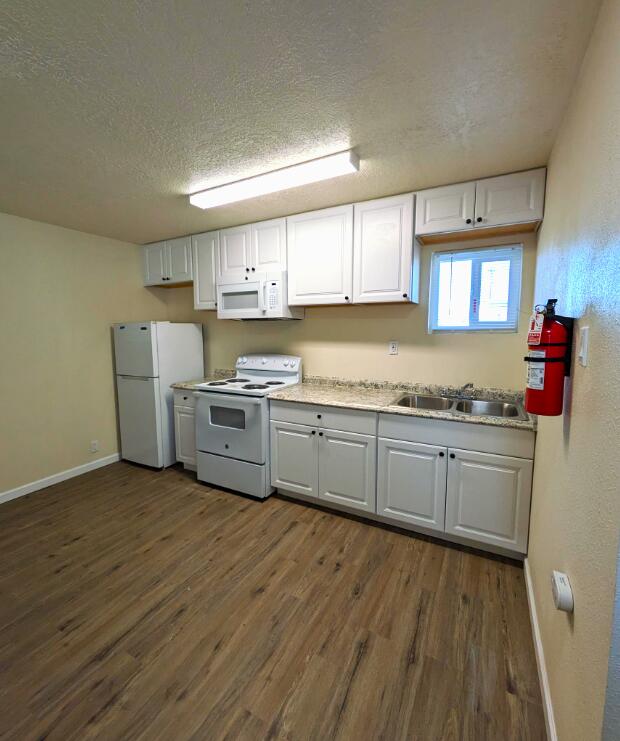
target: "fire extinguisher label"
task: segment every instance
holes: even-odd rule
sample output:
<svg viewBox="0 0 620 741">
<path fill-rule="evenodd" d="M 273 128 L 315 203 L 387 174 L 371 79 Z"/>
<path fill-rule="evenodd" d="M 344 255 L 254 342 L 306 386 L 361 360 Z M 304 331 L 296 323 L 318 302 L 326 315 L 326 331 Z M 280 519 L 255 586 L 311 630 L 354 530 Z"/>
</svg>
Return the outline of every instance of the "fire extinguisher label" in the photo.
<svg viewBox="0 0 620 741">
<path fill-rule="evenodd" d="M 540 344 L 543 324 L 544 320 L 544 314 L 535 312 L 530 316 L 530 319 L 527 342 L 528 345 L 536 345 Z"/>
<path fill-rule="evenodd" d="M 546 363 L 535 363 L 529 362 L 527 365 L 527 388 L 535 390 L 544 390 L 545 367 Z M 532 358 L 545 358 L 545 350 L 534 351 L 530 350 L 528 354 Z"/>
</svg>

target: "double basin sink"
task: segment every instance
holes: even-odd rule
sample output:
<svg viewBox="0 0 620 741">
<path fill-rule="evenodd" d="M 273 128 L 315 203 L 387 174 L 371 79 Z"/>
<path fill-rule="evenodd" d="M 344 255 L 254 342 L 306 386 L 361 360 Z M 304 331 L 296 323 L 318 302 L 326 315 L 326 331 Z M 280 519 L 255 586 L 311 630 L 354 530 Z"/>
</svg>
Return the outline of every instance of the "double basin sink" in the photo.
<svg viewBox="0 0 620 741">
<path fill-rule="evenodd" d="M 527 420 L 528 418 L 522 407 L 515 403 L 503 400 L 469 399 L 452 396 L 417 394 L 405 393 L 394 402 L 396 406 L 427 410 L 443 411 L 457 415 L 467 415 L 509 418 L 519 420 Z"/>
</svg>

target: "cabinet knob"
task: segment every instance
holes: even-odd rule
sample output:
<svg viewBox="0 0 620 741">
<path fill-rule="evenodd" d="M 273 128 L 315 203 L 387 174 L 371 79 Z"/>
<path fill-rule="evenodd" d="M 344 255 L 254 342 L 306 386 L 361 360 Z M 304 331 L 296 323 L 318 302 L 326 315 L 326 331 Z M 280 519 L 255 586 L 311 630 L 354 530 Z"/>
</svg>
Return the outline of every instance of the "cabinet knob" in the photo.
<svg viewBox="0 0 620 741">
<path fill-rule="evenodd" d="M 317 419 L 321 419 L 322 415 L 321 414 L 317 414 Z"/>
<path fill-rule="evenodd" d="M 403 298 L 407 298 L 407 293 L 403 293 Z"/>
<path fill-rule="evenodd" d="M 312 435 L 315 435 L 316 433 L 315 429 L 314 431 L 313 429 L 311 432 Z"/>
<path fill-rule="evenodd" d="M 319 436 L 323 436 L 324 433 L 323 432 L 319 432 Z"/>
<path fill-rule="evenodd" d="M 253 273 L 255 271 L 255 267 L 253 267 L 251 269 Z"/>
<path fill-rule="evenodd" d="M 444 457 L 445 455 L 445 453 L 444 452 L 440 452 L 439 455 L 439 457 Z"/>
<path fill-rule="evenodd" d="M 466 221 L 467 224 L 471 224 L 472 223 L 472 219 L 471 218 L 467 218 Z"/>
<path fill-rule="evenodd" d="M 245 280 L 248 280 L 248 276 L 245 276 Z"/>
<path fill-rule="evenodd" d="M 347 296 L 345 296 L 345 301 L 349 301 L 349 297 Z"/>
<path fill-rule="evenodd" d="M 246 272 L 249 272 L 250 269 L 247 267 L 245 268 Z"/>
<path fill-rule="evenodd" d="M 454 453 L 450 453 L 450 457 L 451 459 L 455 459 L 455 457 L 456 457 Z"/>
<path fill-rule="evenodd" d="M 483 218 L 482 217 L 478 217 L 477 216 L 476 221 L 479 223 L 483 221 Z"/>
<path fill-rule="evenodd" d="M 184 395 L 183 400 L 187 400 L 188 398 L 189 397 L 185 396 Z"/>
</svg>

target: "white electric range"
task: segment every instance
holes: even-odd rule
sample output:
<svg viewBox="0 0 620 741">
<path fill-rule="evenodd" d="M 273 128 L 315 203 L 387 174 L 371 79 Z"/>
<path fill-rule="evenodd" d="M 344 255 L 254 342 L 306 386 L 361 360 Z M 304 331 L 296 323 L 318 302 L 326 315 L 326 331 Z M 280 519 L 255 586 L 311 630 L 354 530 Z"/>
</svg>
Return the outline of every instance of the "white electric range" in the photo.
<svg viewBox="0 0 620 741">
<path fill-rule="evenodd" d="M 267 497 L 273 490 L 270 480 L 269 449 L 269 411 L 267 394 L 272 391 L 300 383 L 302 362 L 300 357 L 277 355 L 249 355 L 239 357 L 236 362 L 236 373 L 234 377 L 199 384 L 194 394 L 196 398 L 196 425 L 197 475 L 199 480 L 261 498 Z"/>
</svg>

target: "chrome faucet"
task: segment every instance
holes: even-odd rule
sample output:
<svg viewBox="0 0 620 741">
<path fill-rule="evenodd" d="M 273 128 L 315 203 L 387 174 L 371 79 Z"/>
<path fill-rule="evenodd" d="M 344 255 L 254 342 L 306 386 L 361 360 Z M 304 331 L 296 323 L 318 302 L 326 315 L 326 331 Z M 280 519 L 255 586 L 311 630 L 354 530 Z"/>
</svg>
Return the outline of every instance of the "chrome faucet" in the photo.
<svg viewBox="0 0 620 741">
<path fill-rule="evenodd" d="M 458 389 L 457 394 L 457 396 L 461 397 L 465 396 L 467 391 L 473 391 L 474 387 L 474 383 L 472 382 L 468 382 Z"/>
</svg>

